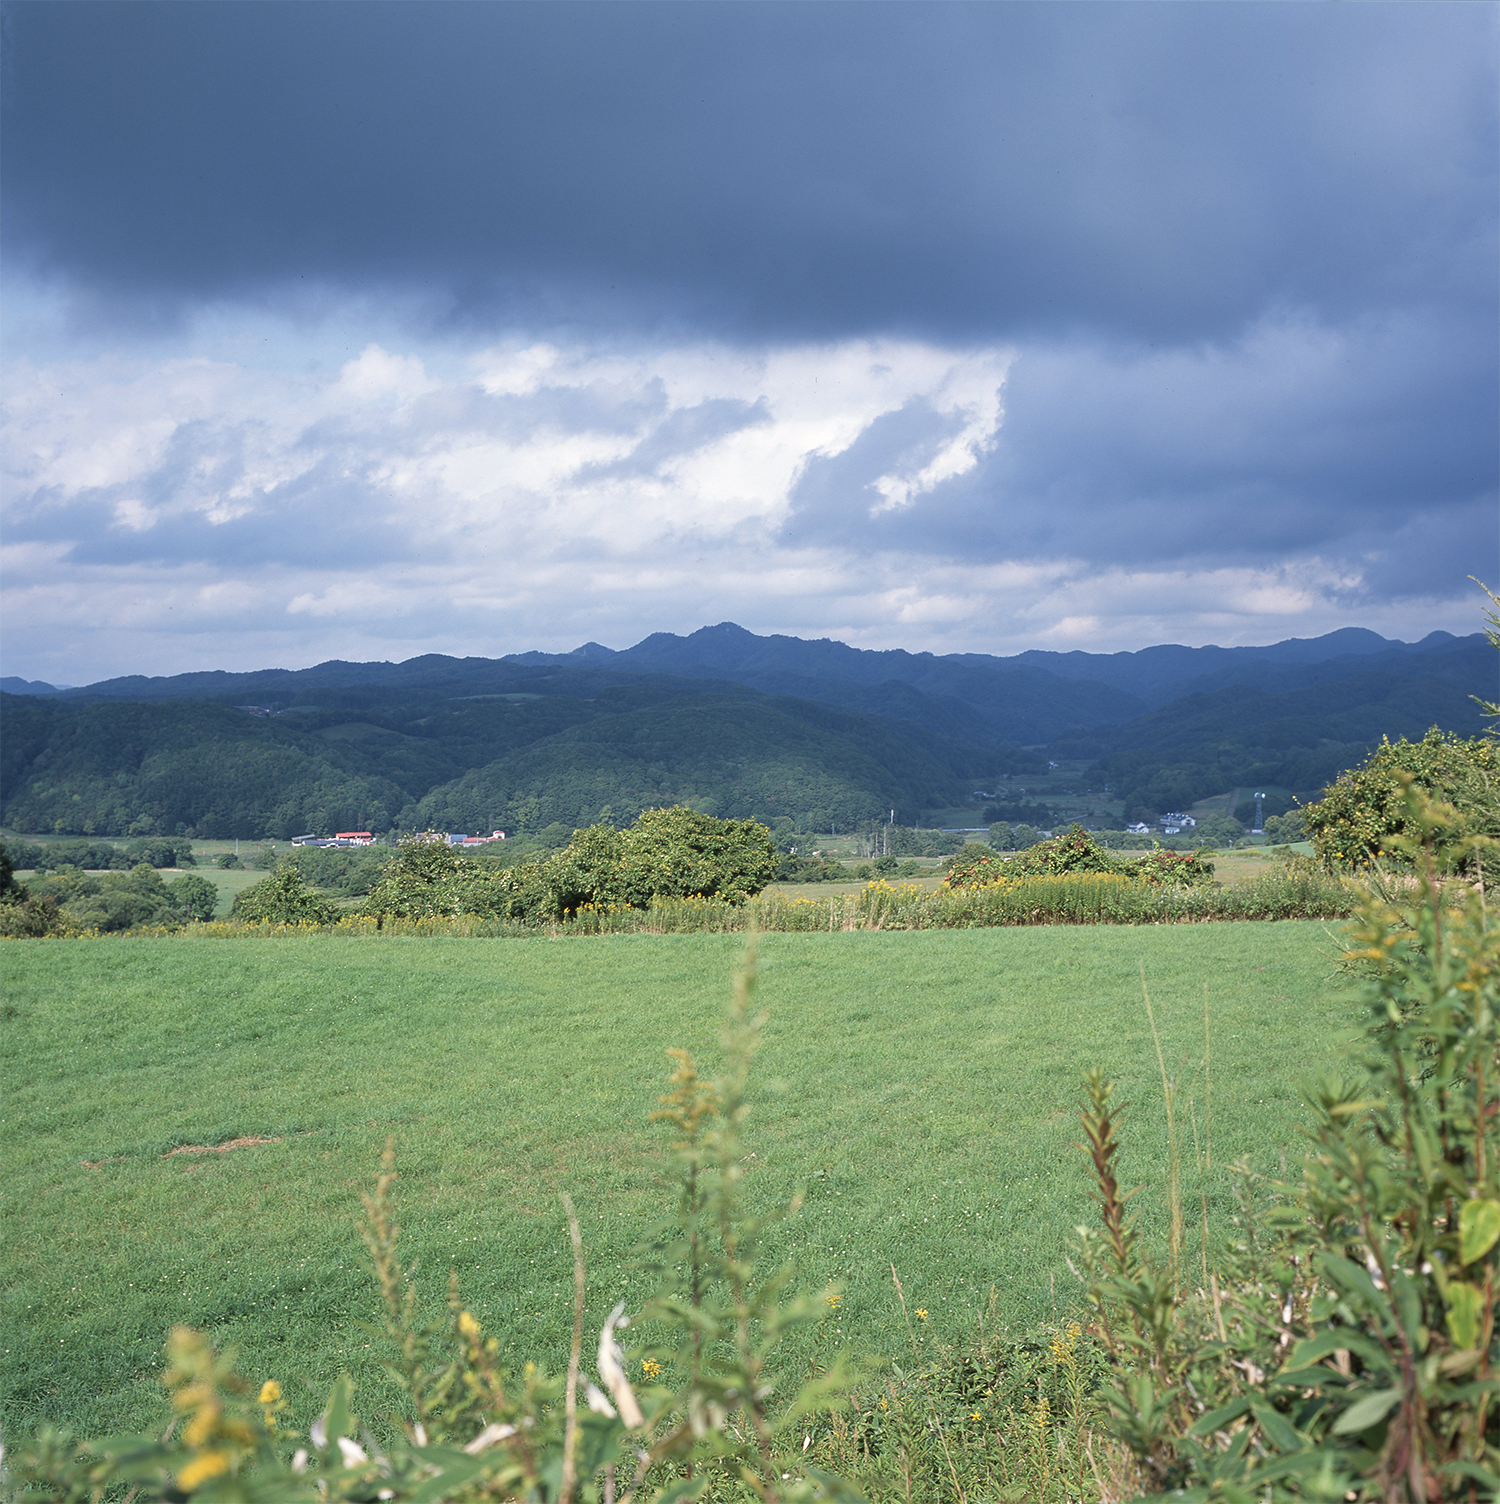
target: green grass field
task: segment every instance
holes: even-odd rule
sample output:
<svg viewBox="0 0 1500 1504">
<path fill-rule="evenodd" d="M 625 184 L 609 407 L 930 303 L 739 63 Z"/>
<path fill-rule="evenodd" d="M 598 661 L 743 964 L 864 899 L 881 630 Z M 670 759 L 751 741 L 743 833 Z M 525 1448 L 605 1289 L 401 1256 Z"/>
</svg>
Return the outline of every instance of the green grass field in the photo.
<svg viewBox="0 0 1500 1504">
<path fill-rule="evenodd" d="M 155 1379 L 166 1326 L 187 1321 L 240 1344 L 250 1377 L 277 1376 L 305 1414 L 342 1367 L 378 1391 L 378 1348 L 360 1324 L 376 1315 L 354 1219 L 387 1137 L 396 1137 L 404 1239 L 435 1304 L 454 1265 L 475 1313 L 501 1336 L 511 1360 L 564 1361 L 571 1275 L 558 1192 L 571 1191 L 585 1224 L 592 1328 L 618 1297 L 638 1301 L 647 1286 L 632 1260 L 670 1203 L 661 1179 L 665 1135 L 646 1121 L 668 1077 L 667 1045 L 688 1045 L 712 1066 L 738 937 L 641 935 L 573 941 L 109 939 L 0 945 L 0 1230 L 6 1251 L 0 1309 L 0 1418 L 11 1433 L 51 1416 L 90 1432 L 160 1422 L 164 1405 Z M 1244 1153 L 1266 1171 L 1297 1143 L 1298 1083 L 1339 1056 L 1351 1014 L 1335 976 L 1336 942 L 1321 924 L 1231 924 L 764 936 L 759 996 L 771 1016 L 760 1061 L 749 1195 L 765 1207 L 807 1188 L 802 1213 L 774 1229 L 772 1257 L 795 1260 L 802 1289 L 841 1280 L 846 1291 L 833 1336 L 861 1355 L 895 1354 L 905 1342 L 888 1269 L 898 1266 L 911 1304 L 929 1310 L 923 1340 L 960 1339 L 992 1295 L 1001 1322 L 1018 1331 L 1072 1308 L 1075 1288 L 1063 1257 L 1071 1228 L 1091 1215 L 1073 1111 L 1082 1069 L 1097 1063 L 1119 1076 L 1130 1103 L 1123 1176 L 1159 1184 L 1164 1172 L 1163 1107 L 1138 976 L 1144 964 L 1170 1065 L 1202 1058 L 1205 986 L 1213 1027 L 1211 1219 L 1220 1236 L 1233 1206 L 1227 1164 Z M 273 1139 L 217 1153 L 168 1153 L 239 1138 Z M 1147 1228 L 1161 1235 L 1162 1197 L 1141 1198 Z M 1193 1089 L 1200 1136 L 1207 1128 L 1202 1076 Z M 1190 1139 L 1186 1191 L 1198 1205 Z"/>
</svg>

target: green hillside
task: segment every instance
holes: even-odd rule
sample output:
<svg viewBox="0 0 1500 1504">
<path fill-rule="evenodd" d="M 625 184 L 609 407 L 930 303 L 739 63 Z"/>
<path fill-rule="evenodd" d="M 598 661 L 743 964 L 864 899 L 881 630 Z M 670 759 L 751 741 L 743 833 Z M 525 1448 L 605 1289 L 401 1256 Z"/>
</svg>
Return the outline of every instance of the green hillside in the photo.
<svg viewBox="0 0 1500 1504">
<path fill-rule="evenodd" d="M 1099 756 L 1095 768 L 1124 802 L 1126 818 L 1149 818 L 1158 811 L 1188 807 L 1198 799 L 1242 785 L 1282 786 L 1310 799 L 1343 770 L 1359 762 L 1382 736 L 1420 738 L 1433 724 L 1466 735 L 1479 735 L 1484 723 L 1478 706 L 1462 687 L 1444 679 L 1369 673 L 1280 694 L 1244 686 L 1188 696 L 1109 732 L 1059 740 L 1048 749 L 1053 758 Z"/>
<path fill-rule="evenodd" d="M 627 713 L 596 718 L 487 765 L 429 793 L 417 806 L 413 823 L 451 829 L 540 828 L 548 824 L 584 825 L 606 811 L 613 819 L 627 819 L 649 806 L 682 803 L 721 817 L 791 818 L 802 829 L 850 828 L 857 822 L 890 809 L 912 812 L 951 805 L 965 793 L 969 783 L 994 771 L 997 758 L 978 749 L 797 700 L 698 695 Z"/>
<path fill-rule="evenodd" d="M 904 724 L 749 691 L 685 694 L 683 681 L 552 674 L 536 676 L 532 691 L 450 698 L 428 691 L 357 686 L 307 688 L 275 716 L 190 700 L 71 702 L 3 695 L 4 763 L 0 767 L 0 818 L 12 830 L 88 835 L 191 834 L 201 838 L 274 837 L 347 829 L 538 829 L 549 824 L 584 825 L 602 816 L 627 820 L 651 805 L 686 801 L 707 812 L 850 826 L 893 809 L 910 824 L 926 809 L 952 805 L 972 782 L 1037 759 L 993 753 Z"/>
</svg>

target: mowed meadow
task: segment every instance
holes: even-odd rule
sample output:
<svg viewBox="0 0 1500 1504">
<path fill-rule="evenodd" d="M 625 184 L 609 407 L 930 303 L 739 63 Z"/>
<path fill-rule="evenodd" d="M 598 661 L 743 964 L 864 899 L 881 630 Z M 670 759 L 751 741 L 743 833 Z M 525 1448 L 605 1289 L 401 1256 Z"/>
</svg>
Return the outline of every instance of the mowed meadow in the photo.
<svg viewBox="0 0 1500 1504">
<path fill-rule="evenodd" d="M 669 1136 L 648 1120 L 669 1078 L 668 1046 L 688 1047 L 713 1071 L 740 935 L 613 936 L 579 941 L 307 938 L 236 942 L 151 938 L 6 943 L 0 951 L 0 1212 L 4 1245 L 0 1414 L 11 1434 L 52 1418 L 89 1434 L 165 1423 L 160 1360 L 165 1329 L 186 1322 L 240 1348 L 247 1378 L 277 1377 L 305 1420 L 345 1368 L 366 1394 L 385 1391 L 380 1342 L 364 1327 L 378 1312 L 356 1221 L 385 1143 L 395 1139 L 403 1245 L 434 1310 L 455 1268 L 467 1302 L 515 1362 L 566 1363 L 572 1272 L 559 1193 L 570 1192 L 583 1219 L 592 1330 L 619 1298 L 637 1304 L 652 1286 L 639 1261 L 674 1192 L 662 1180 Z M 800 1289 L 843 1286 L 820 1337 L 804 1333 L 796 1361 L 841 1347 L 860 1360 L 899 1356 L 909 1343 L 890 1273 L 899 1270 L 920 1343 L 961 1342 L 979 1319 L 1018 1333 L 1070 1315 L 1079 1302 L 1065 1256 L 1072 1229 L 1092 1216 L 1074 1109 L 1084 1069 L 1104 1066 L 1129 1102 L 1121 1178 L 1163 1187 L 1167 1157 L 1160 1074 L 1141 991 L 1145 972 L 1169 1072 L 1180 1074 L 1189 1252 L 1198 1249 L 1202 1186 L 1211 1238 L 1231 1236 L 1234 1159 L 1273 1175 L 1298 1145 L 1299 1084 L 1340 1059 L 1352 1024 L 1333 926 L 1287 923 L 762 935 L 758 944 L 758 1001 L 770 1014 L 753 1084 L 748 1197 L 761 1210 L 805 1194 L 801 1211 L 769 1228 L 764 1267 L 790 1260 Z M 1165 1239 L 1166 1209 L 1156 1188 L 1139 1203 L 1149 1237 Z M 1203 1074 L 1205 1005 L 1211 1038 L 1211 1078 Z"/>
</svg>

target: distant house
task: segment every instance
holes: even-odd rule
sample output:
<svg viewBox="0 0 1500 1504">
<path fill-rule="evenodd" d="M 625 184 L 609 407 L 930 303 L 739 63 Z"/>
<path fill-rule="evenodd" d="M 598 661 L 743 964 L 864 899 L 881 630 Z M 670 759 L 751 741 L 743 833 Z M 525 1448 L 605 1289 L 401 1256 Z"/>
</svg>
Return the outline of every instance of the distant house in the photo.
<svg viewBox="0 0 1500 1504">
<path fill-rule="evenodd" d="M 459 846 L 467 848 L 506 840 L 506 832 L 499 830 L 494 830 L 489 836 L 449 835 L 447 839 L 450 845 Z"/>
<path fill-rule="evenodd" d="M 1126 826 L 1127 833 L 1141 835 L 1149 834 L 1151 827 L 1143 822 L 1136 822 Z"/>
<path fill-rule="evenodd" d="M 1182 830 L 1194 828 L 1196 824 L 1196 819 L 1189 815 L 1178 812 L 1174 812 L 1163 815 L 1159 822 L 1166 834 L 1176 834 Z"/>
<path fill-rule="evenodd" d="M 365 831 L 352 831 L 348 832 L 337 832 L 334 838 L 335 842 L 352 846 L 366 846 L 374 843 L 374 838 L 371 832 Z"/>
</svg>

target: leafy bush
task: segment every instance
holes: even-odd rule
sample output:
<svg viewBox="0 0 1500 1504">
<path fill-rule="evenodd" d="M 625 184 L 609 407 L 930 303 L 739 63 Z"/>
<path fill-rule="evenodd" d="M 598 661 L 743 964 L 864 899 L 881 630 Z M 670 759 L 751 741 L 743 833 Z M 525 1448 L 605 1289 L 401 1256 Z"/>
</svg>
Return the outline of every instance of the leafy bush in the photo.
<svg viewBox="0 0 1500 1504">
<path fill-rule="evenodd" d="M 1009 867 L 1009 862 L 997 856 L 993 848 L 977 842 L 968 844 L 957 854 L 943 864 L 944 877 L 942 886 L 952 889 L 976 886 L 992 882 L 1005 875 Z"/>
<path fill-rule="evenodd" d="M 66 927 L 55 899 L 48 897 L 29 897 L 24 888 L 17 888 L 15 897 L 0 899 L 0 938 L 41 938 L 59 933 Z"/>
<path fill-rule="evenodd" d="M 1188 888 L 1206 886 L 1213 881 L 1214 865 L 1203 852 L 1184 853 L 1158 848 L 1130 863 L 1135 873 L 1143 880 L 1157 886 Z"/>
<path fill-rule="evenodd" d="M 386 871 L 365 905 L 366 913 L 407 917 L 469 914 L 527 922 L 557 920 L 586 908 L 644 908 L 658 898 L 705 898 L 740 904 L 763 889 L 775 874 L 779 859 L 769 829 L 754 820 L 722 820 L 679 806 L 646 811 L 625 831 L 601 824 L 577 831 L 565 848 L 549 860 L 502 867 L 474 861 L 446 845 L 440 837 L 425 836 L 403 843 L 398 861 Z"/>
<path fill-rule="evenodd" d="M 213 918 L 218 905 L 218 890 L 212 882 L 195 874 L 184 873 L 168 882 L 165 886 L 172 907 L 177 913 L 190 920 L 206 921 Z"/>
<path fill-rule="evenodd" d="M 1290 845 L 1308 839 L 1302 809 L 1297 809 L 1285 814 L 1267 817 L 1264 824 L 1264 833 L 1270 843 Z"/>
<path fill-rule="evenodd" d="M 951 890 L 982 885 L 1002 878 L 1012 881 L 1027 877 L 1091 874 L 1112 874 L 1162 886 L 1203 886 L 1212 880 L 1213 866 L 1197 854 L 1183 855 L 1157 847 L 1138 861 L 1122 859 L 1105 850 L 1091 834 L 1076 824 L 1060 835 L 1033 845 L 1006 859 L 997 858 L 988 847 L 972 845 L 947 865 L 944 887 Z"/>
<path fill-rule="evenodd" d="M 1344 773 L 1325 790 L 1324 797 L 1301 812 L 1318 859 L 1330 868 L 1363 868 L 1384 855 L 1398 856 L 1400 838 L 1410 833 L 1410 809 L 1405 789 L 1412 783 L 1453 807 L 1458 818 L 1439 835 L 1443 842 L 1460 845 L 1475 836 L 1500 837 L 1500 749 L 1490 737 L 1464 739 L 1433 728 L 1420 742 L 1386 740 L 1360 767 Z M 1472 866 L 1472 856 L 1464 858 L 1464 866 Z"/>
<path fill-rule="evenodd" d="M 338 915 L 334 905 L 308 887 L 295 864 L 287 861 L 269 877 L 242 890 L 236 897 L 231 908 L 231 917 L 248 922 L 264 921 L 277 924 L 313 923 L 330 924 Z"/>
<path fill-rule="evenodd" d="M 1361 900 L 1348 958 L 1361 982 L 1366 1020 L 1357 1076 L 1323 1078 L 1308 1095 L 1316 1118 L 1301 1177 L 1258 1216 L 1247 1194 L 1244 1242 L 1220 1257 L 1195 1290 L 1186 1270 L 1175 1172 L 1169 1191 L 1175 1217 L 1168 1260 L 1153 1259 L 1141 1246 L 1117 1177 L 1118 1119 L 1110 1082 L 1091 1074 L 1084 1120 L 1104 1226 L 1083 1245 L 1095 1331 L 1115 1371 L 1102 1396 L 1105 1424 L 1134 1460 L 1133 1493 L 1171 1491 L 1182 1499 L 1472 1500 L 1500 1494 L 1500 1331 L 1494 1319 L 1500 1272 L 1500 935 L 1487 920 L 1482 893 L 1444 890 L 1439 854 L 1455 840 L 1445 810 L 1408 789 L 1401 824 L 1423 840 L 1412 902 L 1393 907 L 1368 891 Z M 1162 1068 L 1170 1134 L 1173 1085 Z"/>
<path fill-rule="evenodd" d="M 141 862 L 128 873 L 110 873 L 96 876 L 68 866 L 32 879 L 24 888 L 30 901 L 53 904 L 57 923 L 41 933 L 84 932 L 116 933 L 149 926 L 175 926 L 195 920 L 212 918 L 218 900 L 215 885 L 194 874 L 183 874 L 167 884 L 153 867 Z"/>
<path fill-rule="evenodd" d="M 310 885 L 349 897 L 363 897 L 371 892 L 394 856 L 391 847 L 325 848 L 305 846 L 295 848 L 283 859 L 292 862 Z"/>
<path fill-rule="evenodd" d="M 1008 874 L 1018 876 L 1121 872 L 1121 864 L 1099 845 L 1081 826 L 1075 824 L 1060 835 L 1033 845 L 1017 854 L 1007 865 Z"/>
</svg>

